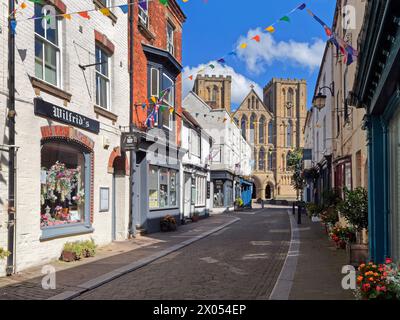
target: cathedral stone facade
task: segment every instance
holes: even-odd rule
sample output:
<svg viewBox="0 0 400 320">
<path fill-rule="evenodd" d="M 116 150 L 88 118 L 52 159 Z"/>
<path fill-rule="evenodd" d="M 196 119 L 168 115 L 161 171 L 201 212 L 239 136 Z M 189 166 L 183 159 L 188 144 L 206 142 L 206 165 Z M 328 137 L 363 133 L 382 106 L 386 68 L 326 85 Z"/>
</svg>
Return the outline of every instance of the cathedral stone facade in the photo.
<svg viewBox="0 0 400 320">
<path fill-rule="evenodd" d="M 254 163 L 253 168 L 254 191 L 253 198 L 258 199 L 295 200 L 297 195 L 291 184 L 292 174 L 287 165 L 288 154 L 293 150 L 304 147 L 304 136 L 303 129 L 306 117 L 307 85 L 305 80 L 273 78 L 263 90 L 263 98 L 259 97 L 253 88 L 233 115 L 236 122 L 241 129 L 243 135 L 252 146 Z"/>
</svg>

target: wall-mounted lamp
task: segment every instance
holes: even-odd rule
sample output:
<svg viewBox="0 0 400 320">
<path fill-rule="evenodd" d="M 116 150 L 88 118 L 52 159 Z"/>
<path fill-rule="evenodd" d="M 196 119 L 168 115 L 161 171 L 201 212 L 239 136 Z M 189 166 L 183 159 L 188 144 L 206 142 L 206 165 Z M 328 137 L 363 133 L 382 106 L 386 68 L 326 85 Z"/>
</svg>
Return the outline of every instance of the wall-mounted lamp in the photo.
<svg viewBox="0 0 400 320">
<path fill-rule="evenodd" d="M 324 86 L 319 88 L 319 92 L 318 95 L 313 98 L 313 106 L 319 110 L 320 111 L 326 106 L 326 102 L 327 96 L 322 93 L 322 90 L 327 89 L 329 89 L 331 93 L 331 96 L 334 97 L 335 86 L 333 81 L 330 86 Z"/>
</svg>

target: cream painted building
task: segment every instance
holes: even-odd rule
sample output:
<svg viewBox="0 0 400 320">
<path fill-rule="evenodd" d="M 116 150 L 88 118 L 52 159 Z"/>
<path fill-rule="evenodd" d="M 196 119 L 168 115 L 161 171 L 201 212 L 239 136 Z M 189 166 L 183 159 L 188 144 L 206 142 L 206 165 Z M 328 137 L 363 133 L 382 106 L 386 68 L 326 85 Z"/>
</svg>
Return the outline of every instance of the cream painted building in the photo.
<svg viewBox="0 0 400 320">
<path fill-rule="evenodd" d="M 242 134 L 252 147 L 254 163 L 253 168 L 254 192 L 253 196 L 257 199 L 293 200 L 298 195 L 292 186 L 292 172 L 288 169 L 287 162 L 288 155 L 291 151 L 304 146 L 304 134 L 303 129 L 307 112 L 306 108 L 307 90 L 306 80 L 286 79 L 273 78 L 263 91 L 263 98 L 259 97 L 253 88 L 233 115 L 237 124 L 241 128 Z"/>
<path fill-rule="evenodd" d="M 351 94 L 357 69 L 357 60 L 347 67 L 344 55 L 335 53 L 333 60 L 333 80 L 335 89 L 334 106 L 332 115 L 333 121 L 333 158 L 334 186 L 340 188 L 346 187 L 350 189 L 358 187 L 367 187 L 368 183 L 367 137 L 366 132 L 363 128 L 365 112 L 365 109 L 354 107 L 351 102 Z M 356 0 L 337 0 L 333 29 L 337 35 L 355 48 L 358 48 L 358 39 L 361 29 L 364 16 L 366 1 Z M 343 24 L 348 27 L 343 29 Z M 342 19 L 343 15 L 347 18 Z"/>
</svg>

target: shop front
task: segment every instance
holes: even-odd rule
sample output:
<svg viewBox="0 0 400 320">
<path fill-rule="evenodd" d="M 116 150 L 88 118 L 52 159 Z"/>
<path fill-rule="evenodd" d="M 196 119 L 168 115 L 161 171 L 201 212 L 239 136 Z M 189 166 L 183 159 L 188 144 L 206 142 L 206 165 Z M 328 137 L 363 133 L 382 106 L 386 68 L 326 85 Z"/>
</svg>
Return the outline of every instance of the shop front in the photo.
<svg viewBox="0 0 400 320">
<path fill-rule="evenodd" d="M 133 188 L 133 220 L 138 232 L 147 233 L 154 233 L 160 231 L 160 223 L 163 218 L 167 216 L 173 216 L 177 223 L 181 222 L 180 193 L 180 168 L 181 160 L 186 150 L 183 150 L 175 145 L 162 142 L 155 137 L 143 132 L 136 132 L 137 140 L 137 148 L 133 155 L 136 163 L 133 179 L 134 183 Z"/>
<path fill-rule="evenodd" d="M 214 199 L 213 204 L 214 212 L 218 212 L 233 211 L 234 209 L 234 176 L 230 172 L 224 171 L 211 171 L 211 179 L 214 185 Z"/>
<path fill-rule="evenodd" d="M 203 168 L 192 165 L 184 165 L 183 168 L 183 219 L 189 219 L 196 215 L 202 217 L 206 217 L 209 215 L 208 196 L 207 198 L 208 193 L 207 190 L 209 179 L 209 172 Z"/>
</svg>

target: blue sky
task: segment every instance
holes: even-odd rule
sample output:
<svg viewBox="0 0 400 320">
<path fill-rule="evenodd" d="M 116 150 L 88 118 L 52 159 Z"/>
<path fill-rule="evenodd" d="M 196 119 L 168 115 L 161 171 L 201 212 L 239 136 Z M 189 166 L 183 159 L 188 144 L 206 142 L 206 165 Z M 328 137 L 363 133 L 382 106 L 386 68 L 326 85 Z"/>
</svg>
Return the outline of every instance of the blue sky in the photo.
<svg viewBox="0 0 400 320">
<path fill-rule="evenodd" d="M 249 44 L 248 48 L 239 50 L 239 57 L 226 57 L 226 66 L 219 66 L 214 70 L 209 69 L 204 73 L 231 74 L 236 80 L 233 86 L 233 106 L 237 106 L 239 102 L 249 90 L 252 82 L 256 83 L 256 89 L 260 92 L 262 87 L 266 85 L 272 77 L 285 78 L 303 78 L 307 80 L 309 93 L 308 107 L 311 100 L 320 63 L 327 38 L 323 29 L 306 11 L 297 11 L 290 16 L 291 22 L 280 22 L 276 27 L 276 32 L 270 35 L 264 29 L 300 4 L 302 0 L 249 0 L 245 1 L 219 0 L 208 0 L 208 4 L 202 0 L 191 0 L 187 3 L 178 0 L 187 17 L 187 21 L 184 26 L 183 45 L 183 53 L 184 77 L 198 71 L 202 64 L 208 64 L 235 49 L 243 41 L 256 34 L 263 34 L 260 44 L 250 40 L 246 40 Z M 303 3 L 331 27 L 336 0 L 309 0 Z M 191 89 L 193 81 L 185 80 L 184 87 L 184 93 Z"/>
</svg>

